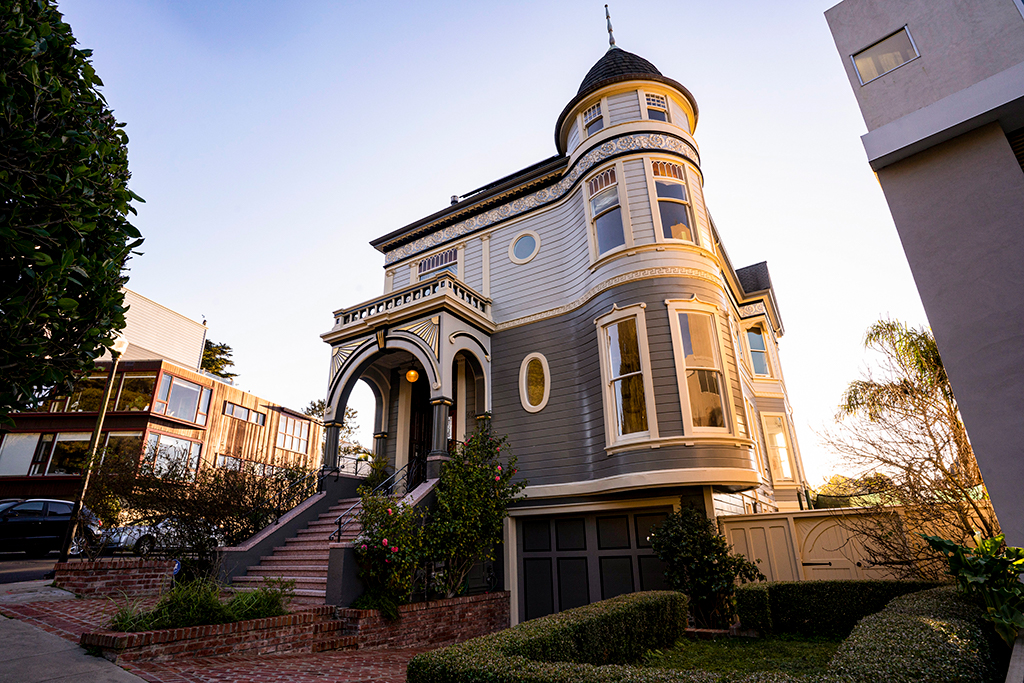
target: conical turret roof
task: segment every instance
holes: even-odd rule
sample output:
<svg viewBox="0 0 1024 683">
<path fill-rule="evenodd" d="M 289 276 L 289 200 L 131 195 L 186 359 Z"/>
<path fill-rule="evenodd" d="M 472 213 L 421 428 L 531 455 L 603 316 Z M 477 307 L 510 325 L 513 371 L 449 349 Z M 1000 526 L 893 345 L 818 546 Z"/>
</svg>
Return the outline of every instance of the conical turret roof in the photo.
<svg viewBox="0 0 1024 683">
<path fill-rule="evenodd" d="M 661 77 L 661 72 L 647 60 L 639 56 L 616 47 L 612 47 L 605 54 L 589 71 L 579 87 L 578 94 L 599 87 L 603 82 L 613 80 L 623 80 L 627 77 L 634 77 L 641 78 L 653 75 Z"/>
</svg>

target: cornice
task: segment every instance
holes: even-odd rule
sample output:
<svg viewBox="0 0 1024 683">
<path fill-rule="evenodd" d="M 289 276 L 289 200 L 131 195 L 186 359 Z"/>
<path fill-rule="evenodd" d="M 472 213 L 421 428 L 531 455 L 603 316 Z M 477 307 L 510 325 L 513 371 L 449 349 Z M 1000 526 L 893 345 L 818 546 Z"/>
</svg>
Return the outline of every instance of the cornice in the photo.
<svg viewBox="0 0 1024 683">
<path fill-rule="evenodd" d="M 632 133 L 608 140 L 581 156 L 560 181 L 552 185 L 452 225 L 438 229 L 420 238 L 385 253 L 385 265 L 389 266 L 412 256 L 463 236 L 557 201 L 567 194 L 590 169 L 610 158 L 624 154 L 647 151 L 674 152 L 700 166 L 699 153 L 689 142 L 674 136 L 662 133 Z"/>
</svg>

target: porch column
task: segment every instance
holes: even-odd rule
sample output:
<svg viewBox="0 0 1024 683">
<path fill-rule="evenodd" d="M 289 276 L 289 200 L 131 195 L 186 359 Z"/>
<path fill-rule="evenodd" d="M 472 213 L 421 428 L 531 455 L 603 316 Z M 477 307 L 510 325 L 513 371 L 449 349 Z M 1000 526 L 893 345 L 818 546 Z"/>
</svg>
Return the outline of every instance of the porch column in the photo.
<svg viewBox="0 0 1024 683">
<path fill-rule="evenodd" d="M 449 410 L 453 403 L 451 399 L 446 397 L 440 397 L 430 400 L 433 407 L 432 442 L 432 446 L 427 458 L 426 467 L 426 475 L 428 479 L 434 479 L 439 477 L 442 463 L 450 459 L 448 451 L 448 424 Z"/>
<path fill-rule="evenodd" d="M 339 427 L 338 423 L 330 422 L 324 424 L 325 432 L 325 440 L 323 460 L 323 466 L 328 469 L 335 469 L 338 465 L 338 449 L 340 437 Z"/>
<path fill-rule="evenodd" d="M 374 447 L 373 452 L 376 458 L 386 457 L 386 440 L 389 434 L 385 431 L 381 431 L 373 434 L 374 442 Z"/>
</svg>

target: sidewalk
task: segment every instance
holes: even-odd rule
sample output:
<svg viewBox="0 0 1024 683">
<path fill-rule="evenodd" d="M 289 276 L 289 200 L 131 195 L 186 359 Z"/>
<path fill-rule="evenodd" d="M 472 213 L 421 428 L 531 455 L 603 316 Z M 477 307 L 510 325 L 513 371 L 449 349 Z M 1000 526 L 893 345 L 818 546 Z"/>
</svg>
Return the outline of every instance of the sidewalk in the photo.
<svg viewBox="0 0 1024 683">
<path fill-rule="evenodd" d="M 0 652 L 0 683 L 70 682 L 93 683 L 147 682 L 152 683 L 322 683 L 404 683 L 407 663 L 414 655 L 434 648 L 414 648 L 390 650 L 364 650 L 311 653 L 289 653 L 256 656 L 245 655 L 152 662 L 125 663 L 121 668 L 101 658 L 89 656 L 77 645 L 81 632 L 103 630 L 118 605 L 108 599 L 77 599 L 69 593 L 47 586 L 45 581 L 6 584 L 0 590 L 0 642 L 9 645 Z"/>
</svg>

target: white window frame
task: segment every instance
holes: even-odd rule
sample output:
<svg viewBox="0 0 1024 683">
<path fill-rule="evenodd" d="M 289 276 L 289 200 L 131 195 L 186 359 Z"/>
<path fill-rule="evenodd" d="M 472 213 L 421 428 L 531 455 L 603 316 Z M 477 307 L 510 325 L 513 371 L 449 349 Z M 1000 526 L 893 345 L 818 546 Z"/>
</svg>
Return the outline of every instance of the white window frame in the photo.
<svg viewBox="0 0 1024 683">
<path fill-rule="evenodd" d="M 621 161 L 617 161 L 612 164 L 602 166 L 587 175 L 581 184 L 584 197 L 584 205 L 588 226 L 588 238 L 590 249 L 592 266 L 600 261 L 632 249 L 634 245 L 627 194 L 624 184 L 625 175 L 624 166 Z M 615 185 L 618 197 L 624 237 L 624 244 L 604 252 L 599 252 L 595 220 L 592 210 L 589 189 L 589 185 L 592 180 L 609 169 L 613 167 L 617 181 Z"/>
<path fill-rule="evenodd" d="M 700 229 L 696 221 L 696 214 L 693 204 L 693 194 L 691 190 L 686 166 L 681 160 L 656 157 L 655 158 L 645 157 L 644 166 L 652 217 L 655 229 L 655 240 L 660 243 L 679 244 L 701 246 Z M 693 241 L 681 239 L 665 237 L 662 224 L 659 203 L 662 200 L 684 205 L 690 223 L 689 227 L 693 237 Z M 654 163 L 667 163 L 681 168 L 684 179 L 668 178 L 669 182 L 677 182 L 682 185 L 687 198 L 684 202 L 671 198 L 659 198 L 657 194 L 656 179 L 665 179 L 665 176 L 654 176 Z"/>
<path fill-rule="evenodd" d="M 549 365 L 545 356 L 536 352 L 527 355 L 523 360 L 520 367 L 519 376 L 519 393 L 522 406 L 528 413 L 536 413 L 542 410 L 546 407 L 550 396 L 551 380 Z M 527 368 L 532 360 L 538 360 L 543 368 L 544 378 L 544 389 L 541 402 L 537 405 L 531 405 L 528 400 L 527 373 Z"/>
<path fill-rule="evenodd" d="M 742 328 L 743 334 L 743 341 L 745 352 L 745 360 L 753 378 L 765 378 L 770 379 L 776 377 L 773 364 L 772 355 L 769 349 L 770 343 L 766 328 L 762 323 L 756 323 L 751 325 L 747 325 Z M 753 354 L 755 351 L 750 345 L 748 335 L 749 332 L 755 329 L 759 330 L 765 347 L 764 351 L 768 374 L 758 374 L 753 359 Z"/>
<path fill-rule="evenodd" d="M 761 439 L 761 430 L 758 428 L 761 424 L 760 414 L 749 398 L 744 397 L 744 405 L 747 413 L 748 427 L 750 430 L 750 434 L 749 438 L 754 442 L 754 452 L 756 459 L 756 466 L 757 470 L 765 475 L 770 476 L 771 472 L 769 461 L 763 450 Z"/>
<path fill-rule="evenodd" d="M 509 243 L 508 252 L 508 256 L 511 261 L 518 265 L 526 264 L 536 257 L 539 252 L 541 245 L 541 238 L 539 234 L 532 230 L 522 230 L 515 235 Z M 517 257 L 514 252 L 514 248 L 517 242 L 524 236 L 530 236 L 534 238 L 535 242 L 535 247 L 531 254 L 524 258 Z"/>
<path fill-rule="evenodd" d="M 771 471 L 774 485 L 780 484 L 799 483 L 799 471 L 795 457 L 794 441 L 791 424 L 787 414 L 778 412 L 763 412 L 759 415 L 767 452 L 769 465 Z M 785 477 L 782 470 L 782 460 L 777 452 L 777 448 L 768 437 L 767 420 L 778 417 L 782 420 L 783 434 L 786 441 L 787 459 L 790 469 L 791 477 Z M 779 462 L 779 471 L 776 471 L 775 461 Z"/>
<path fill-rule="evenodd" d="M 647 442 L 659 438 L 656 406 L 645 316 L 646 303 L 637 303 L 620 308 L 614 304 L 611 311 L 594 320 L 598 336 L 606 437 L 606 448 Z M 617 426 L 617 407 L 612 382 L 612 370 L 610 366 L 610 351 L 606 337 L 606 328 L 628 318 L 635 319 L 645 397 L 645 408 L 647 412 L 648 431 L 619 436 Z"/>
<path fill-rule="evenodd" d="M 599 134 L 610 127 L 610 121 L 606 98 L 603 97 L 598 100 L 587 105 L 581 108 L 577 118 L 579 129 L 579 139 L 581 142 Z M 592 134 L 588 133 L 587 129 L 588 125 L 584 120 L 584 115 L 595 107 L 598 107 L 599 115 L 590 119 L 590 123 L 598 118 L 602 119 L 602 128 Z"/>
<path fill-rule="evenodd" d="M 663 93 L 648 91 L 638 91 L 641 110 L 642 119 L 647 120 L 657 120 L 649 118 L 649 109 L 657 109 L 665 112 L 666 121 L 658 123 L 672 123 L 672 116 L 670 106 L 670 97 Z M 649 104 L 648 96 L 662 98 L 664 101 L 664 106 Z"/>
<path fill-rule="evenodd" d="M 721 332 L 725 311 L 716 305 L 703 302 L 695 297 L 687 300 L 665 300 L 673 346 L 677 383 L 684 428 L 684 434 L 738 434 L 732 394 L 731 379 L 724 361 L 727 356 Z M 708 315 L 712 318 L 715 340 L 714 349 L 717 353 L 718 370 L 721 374 L 723 393 L 722 395 L 725 427 L 695 427 L 693 424 L 688 387 L 686 380 L 686 367 L 684 359 L 684 349 L 678 318 L 679 313 L 698 313 Z"/>
</svg>

